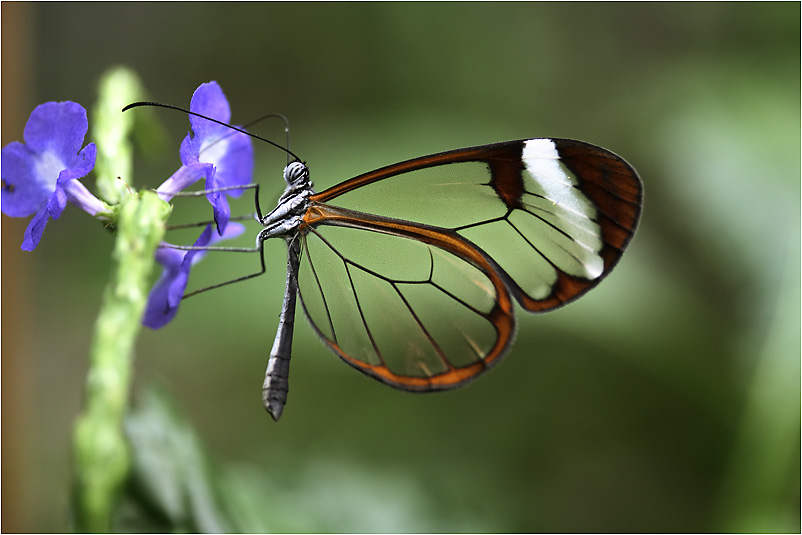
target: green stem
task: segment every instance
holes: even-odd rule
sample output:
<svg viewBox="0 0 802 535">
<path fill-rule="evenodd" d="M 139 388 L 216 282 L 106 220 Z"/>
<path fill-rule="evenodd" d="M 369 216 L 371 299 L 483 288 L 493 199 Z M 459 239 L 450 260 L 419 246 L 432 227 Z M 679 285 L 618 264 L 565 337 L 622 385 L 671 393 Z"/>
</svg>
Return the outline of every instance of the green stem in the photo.
<svg viewBox="0 0 802 535">
<path fill-rule="evenodd" d="M 126 105 L 141 99 L 144 95 L 144 91 L 137 75 L 130 69 L 123 67 L 114 67 L 104 73 L 99 82 L 99 99 L 92 111 L 92 137 L 97 143 L 97 156 L 94 171 L 97 178 L 97 185 L 101 198 L 113 205 L 118 204 L 128 193 L 133 181 L 133 149 L 130 137 L 134 128 L 135 115 L 121 113 L 121 109 Z"/>
<path fill-rule="evenodd" d="M 126 475 L 130 460 L 122 425 L 128 399 L 134 346 L 147 298 L 155 251 L 162 238 L 170 207 L 152 192 L 145 191 L 138 195 L 126 196 L 119 209 L 116 241 L 112 255 L 112 268 L 110 280 L 105 292 L 90 351 L 90 362 L 86 385 L 84 410 L 76 424 L 74 438 L 75 487 L 74 491 L 75 529 L 80 532 L 109 532 L 112 527 L 112 513 L 117 496 Z"/>
</svg>

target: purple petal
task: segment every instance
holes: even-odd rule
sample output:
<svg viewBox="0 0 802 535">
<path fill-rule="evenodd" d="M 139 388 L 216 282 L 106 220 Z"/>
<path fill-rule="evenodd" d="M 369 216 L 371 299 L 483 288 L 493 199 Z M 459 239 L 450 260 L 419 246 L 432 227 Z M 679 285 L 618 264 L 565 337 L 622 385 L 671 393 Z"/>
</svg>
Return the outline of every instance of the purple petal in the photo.
<svg viewBox="0 0 802 535">
<path fill-rule="evenodd" d="M 59 176 L 59 180 L 74 180 L 82 178 L 90 173 L 94 167 L 96 159 L 97 149 L 94 143 L 90 143 L 85 147 L 78 154 L 74 154 L 68 161 L 68 167 L 61 172 Z"/>
<path fill-rule="evenodd" d="M 170 304 L 170 294 L 173 284 L 186 285 L 186 277 L 178 270 L 170 270 L 165 266 L 162 277 L 153 288 L 150 293 L 143 318 L 142 323 L 146 326 L 152 329 L 157 329 L 162 327 L 171 321 L 175 316 L 179 306 Z M 182 281 L 177 279 L 182 276 Z"/>
<path fill-rule="evenodd" d="M 59 184 L 46 203 L 47 210 L 50 216 L 54 219 L 58 219 L 66 205 L 68 199 L 63 187 Z"/>
<path fill-rule="evenodd" d="M 24 131 L 24 139 L 27 146 L 33 151 L 40 153 L 51 150 L 65 162 L 69 162 L 80 150 L 88 128 L 87 114 L 83 107 L 76 103 L 68 101 L 66 102 L 47 102 L 36 107 L 31 114 Z"/>
<path fill-rule="evenodd" d="M 213 173 L 211 176 L 207 177 L 206 184 L 208 188 L 212 191 L 206 195 L 208 200 L 213 208 L 214 221 L 215 221 L 218 234 L 223 235 L 230 218 L 230 208 L 226 196 L 224 192 L 214 191 L 221 186 L 216 179 L 216 174 Z"/>
<path fill-rule="evenodd" d="M 226 123 L 230 120 L 231 113 L 229 104 L 222 90 L 215 80 L 201 85 L 194 91 L 189 110 Z M 216 123 L 191 115 L 189 118 L 192 129 L 196 137 L 204 138 L 219 137 L 220 132 L 227 132 L 231 130 Z"/>
<path fill-rule="evenodd" d="M 199 180 L 205 177 L 207 172 L 205 164 L 193 163 L 195 164 L 182 165 L 176 172 L 157 188 L 157 193 L 162 200 L 168 202 L 172 199 L 174 195 L 190 186 Z"/>
<path fill-rule="evenodd" d="M 43 206 L 41 210 L 33 217 L 25 231 L 23 242 L 21 249 L 27 251 L 33 251 L 38 245 L 42 237 L 46 225 L 49 219 L 49 213 L 46 206 Z"/>
<path fill-rule="evenodd" d="M 25 232 L 23 242 L 21 249 L 28 251 L 32 251 L 38 246 L 49 218 L 58 219 L 66 205 L 67 199 L 67 195 L 63 188 L 57 186 L 57 189 L 51 195 L 40 210 L 36 214 L 30 222 Z"/>
<path fill-rule="evenodd" d="M 183 251 L 167 248 L 161 248 L 156 251 L 155 258 L 164 268 L 161 276 L 150 292 L 142 324 L 154 329 L 161 328 L 172 320 L 176 314 L 187 285 L 191 267 L 206 254 L 202 251 Z M 223 239 L 230 239 L 236 237 L 244 231 L 244 226 L 237 223 L 231 223 L 222 237 L 212 232 L 212 227 L 208 224 L 194 244 L 199 247 L 207 246 Z"/>
<path fill-rule="evenodd" d="M 215 161 L 210 162 L 216 165 L 216 179 L 221 187 L 245 185 L 250 184 L 252 180 L 254 163 L 253 158 L 253 147 L 249 137 L 236 131 L 233 135 L 229 135 L 225 140 L 227 144 L 226 150 L 223 156 Z M 233 190 L 225 193 L 230 196 L 239 197 L 245 190 Z M 205 154 L 201 152 L 199 161 L 207 161 Z"/>
<path fill-rule="evenodd" d="M 158 329 L 170 322 L 175 316 L 188 281 L 189 271 L 192 263 L 185 263 L 184 258 L 195 251 L 182 251 L 165 248 L 161 248 L 156 251 L 155 258 L 164 268 L 161 277 L 154 286 L 149 295 L 143 320 L 143 324 L 153 329 Z M 211 227 L 208 225 L 194 245 L 199 245 L 203 237 L 210 232 Z"/>
<path fill-rule="evenodd" d="M 2 206 L 2 212 L 11 217 L 26 217 L 37 212 L 44 204 L 52 193 L 55 182 L 51 183 L 40 180 L 35 171 L 36 167 L 35 154 L 28 147 L 18 142 L 13 142 L 2 148 L 0 160 L 0 175 L 3 181 L 1 202 Z"/>
<path fill-rule="evenodd" d="M 78 179 L 73 180 L 68 180 L 64 182 L 63 189 L 69 202 L 74 205 L 93 216 L 101 212 L 107 212 L 110 208 L 91 193 Z M 61 176 L 58 181 L 61 183 Z"/>
<path fill-rule="evenodd" d="M 180 148 L 180 158 L 183 165 L 188 166 L 199 163 L 198 154 L 198 148 L 199 144 L 193 142 L 195 136 L 188 134 L 182 141 Z"/>
<path fill-rule="evenodd" d="M 198 162 L 200 153 L 211 144 L 219 142 L 224 142 L 225 138 L 233 132 L 230 128 L 194 115 L 189 115 L 191 133 L 186 136 L 181 147 L 182 161 L 185 165 Z M 190 111 L 227 123 L 230 118 L 230 108 L 226 98 L 217 82 L 212 81 L 200 85 L 195 91 L 191 100 Z M 217 151 L 225 152 L 221 147 L 216 147 Z M 208 157 L 205 161 L 209 161 Z"/>
<path fill-rule="evenodd" d="M 162 184 L 156 190 L 162 200 L 169 202 L 176 193 L 192 185 L 201 178 L 205 178 L 205 188 L 212 190 L 220 187 L 215 179 L 216 169 L 214 165 L 206 163 L 192 163 L 184 165 Z M 230 216 L 230 210 L 224 192 L 213 191 L 207 194 L 207 198 L 213 208 L 213 213 L 219 235 L 223 233 Z"/>
</svg>

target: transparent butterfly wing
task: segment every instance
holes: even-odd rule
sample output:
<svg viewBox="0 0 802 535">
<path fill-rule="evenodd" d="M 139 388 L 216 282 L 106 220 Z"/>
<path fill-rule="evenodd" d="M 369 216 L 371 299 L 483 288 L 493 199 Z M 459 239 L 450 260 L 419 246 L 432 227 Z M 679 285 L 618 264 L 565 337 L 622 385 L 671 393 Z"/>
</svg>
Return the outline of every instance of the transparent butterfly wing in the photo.
<svg viewBox="0 0 802 535">
<path fill-rule="evenodd" d="M 301 255 L 298 276 L 299 295 L 306 315 L 322 340 L 344 360 L 361 371 L 393 386 L 409 390 L 436 390 L 456 386 L 481 373 L 500 359 L 512 343 L 515 325 L 511 299 L 503 282 L 498 276 L 491 261 L 456 235 L 440 235 L 437 231 L 385 220 L 356 217 L 348 211 L 328 211 L 322 207 L 319 224 L 307 226 L 301 233 Z"/>
<path fill-rule="evenodd" d="M 315 202 L 450 230 L 473 244 L 496 262 L 512 294 L 527 311 L 544 311 L 573 300 L 597 284 L 614 267 L 635 231 L 640 213 L 642 194 L 640 179 L 634 169 L 617 155 L 594 145 L 566 139 L 531 139 L 457 150 L 407 161 L 364 174 L 313 196 Z"/>
</svg>

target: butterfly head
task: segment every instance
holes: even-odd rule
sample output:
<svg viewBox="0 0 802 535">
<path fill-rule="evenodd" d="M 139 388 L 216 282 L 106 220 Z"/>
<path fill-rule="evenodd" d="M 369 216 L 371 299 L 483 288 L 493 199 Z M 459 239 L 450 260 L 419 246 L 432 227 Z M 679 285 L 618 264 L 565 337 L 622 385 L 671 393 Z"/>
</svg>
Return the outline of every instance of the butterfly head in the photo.
<svg viewBox="0 0 802 535">
<path fill-rule="evenodd" d="M 303 163 L 299 161 L 294 161 L 286 166 L 283 173 L 284 179 L 288 186 L 293 186 L 300 185 L 309 181 L 309 172 L 307 166 Z"/>
</svg>

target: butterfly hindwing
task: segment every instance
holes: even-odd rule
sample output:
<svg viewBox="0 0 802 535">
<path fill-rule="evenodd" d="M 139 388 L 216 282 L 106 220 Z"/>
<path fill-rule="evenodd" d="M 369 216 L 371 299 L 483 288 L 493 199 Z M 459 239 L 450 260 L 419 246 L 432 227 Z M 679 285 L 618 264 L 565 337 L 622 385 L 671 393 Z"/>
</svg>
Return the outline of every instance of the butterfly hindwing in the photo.
<svg viewBox="0 0 802 535">
<path fill-rule="evenodd" d="M 298 275 L 299 294 L 308 318 L 323 341 L 344 360 L 361 371 L 399 388 L 411 390 L 436 390 L 456 386 L 476 376 L 493 364 L 508 350 L 514 335 L 514 317 L 510 297 L 491 260 L 454 233 L 442 233 L 436 230 L 369 216 L 351 211 L 320 206 L 310 211 L 310 220 L 318 219 L 301 230 L 301 260 Z"/>
</svg>

